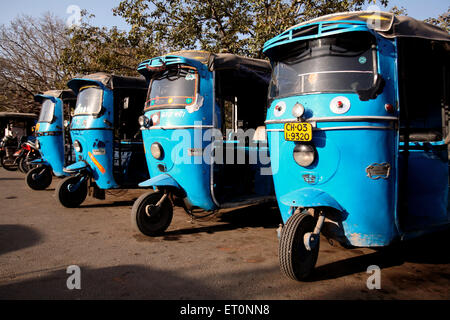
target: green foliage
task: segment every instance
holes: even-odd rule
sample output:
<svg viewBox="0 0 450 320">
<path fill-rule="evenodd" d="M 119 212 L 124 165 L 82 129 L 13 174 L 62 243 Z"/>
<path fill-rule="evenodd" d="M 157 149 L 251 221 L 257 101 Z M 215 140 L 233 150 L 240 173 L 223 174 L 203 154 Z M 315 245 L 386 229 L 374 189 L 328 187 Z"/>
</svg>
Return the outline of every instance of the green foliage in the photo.
<svg viewBox="0 0 450 320">
<path fill-rule="evenodd" d="M 261 51 L 264 42 L 295 24 L 323 15 L 343 11 L 361 10 L 366 5 L 377 2 L 373 0 L 231 0 L 124 0 L 113 10 L 115 14 L 124 18 L 132 27 L 132 32 L 137 32 L 160 44 L 160 48 L 165 48 L 165 52 L 181 49 L 201 49 L 216 52 L 223 51 L 257 57 L 262 57 Z M 382 0 L 379 4 L 386 6 L 389 0 Z"/>
<path fill-rule="evenodd" d="M 84 19 L 80 27 L 76 27 L 68 30 L 70 41 L 70 45 L 63 49 L 60 63 L 62 67 L 66 69 L 71 76 L 78 74 L 85 74 L 97 72 L 104 72 L 115 73 L 125 75 L 136 75 L 136 67 L 138 63 L 149 56 L 155 55 L 159 53 L 152 44 L 148 42 L 138 34 L 134 32 L 129 33 L 119 30 L 115 27 L 110 29 L 103 27 L 93 26 L 86 21 L 86 18 L 93 18 L 92 14 L 88 17 L 86 12 L 83 12 Z"/>
<path fill-rule="evenodd" d="M 429 18 L 424 21 L 426 22 L 435 25 L 447 31 L 448 32 L 450 32 L 450 7 L 448 7 L 447 11 L 443 13 L 436 18 Z"/>
<path fill-rule="evenodd" d="M 407 9 L 403 7 L 400 7 L 400 8 L 396 6 L 393 6 L 390 10 L 390 12 L 396 15 L 401 15 L 405 16 L 409 15 L 407 13 Z"/>
<path fill-rule="evenodd" d="M 190 0 L 124 0 L 112 11 L 116 15 L 124 18 L 130 27 L 130 31 L 95 26 L 89 21 L 93 16 L 84 11 L 82 23 L 78 28 L 66 29 L 64 22 L 50 15 L 45 15 L 41 18 L 19 17 L 8 26 L 0 26 L 0 109 L 7 110 L 30 111 L 37 107 L 32 103 L 32 95 L 50 89 L 64 88 L 68 80 L 79 74 L 86 74 L 100 71 L 126 75 L 137 75 L 136 68 L 139 63 L 146 59 L 180 49 L 200 49 L 215 52 L 228 52 L 254 57 L 263 58 L 262 49 L 265 42 L 293 25 L 327 14 L 346 11 L 362 10 L 372 3 L 386 9 L 389 0 Z M 424 20 L 450 31 L 450 8 L 437 18 L 431 18 Z M 393 6 L 390 10 L 396 14 L 407 15 L 406 8 Z"/>
</svg>

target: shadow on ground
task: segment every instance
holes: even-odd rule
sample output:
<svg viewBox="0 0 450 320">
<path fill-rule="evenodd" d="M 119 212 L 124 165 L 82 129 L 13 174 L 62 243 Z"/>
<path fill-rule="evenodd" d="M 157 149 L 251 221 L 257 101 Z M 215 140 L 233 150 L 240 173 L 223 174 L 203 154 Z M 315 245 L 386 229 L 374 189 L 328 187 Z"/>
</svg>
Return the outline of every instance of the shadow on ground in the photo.
<svg viewBox="0 0 450 320">
<path fill-rule="evenodd" d="M 382 269 L 401 265 L 407 262 L 422 264 L 450 264 L 450 255 L 448 254 L 450 247 L 450 229 L 449 229 L 417 238 L 413 240 L 403 242 L 381 249 L 372 253 L 346 259 L 317 267 L 308 281 L 318 281 L 338 278 L 362 272 L 366 272 L 368 266 L 373 265 L 377 265 Z"/>
<path fill-rule="evenodd" d="M 138 265 L 123 265 L 96 269 L 80 266 L 81 272 L 81 290 L 71 290 L 67 289 L 67 283 L 72 274 L 68 274 L 65 268 L 58 268 L 49 272 L 45 270 L 39 271 L 39 275 L 27 280 L 17 281 L 12 280 L 6 284 L 0 284 L 0 300 L 32 299 L 36 300 L 45 299 L 127 299 L 166 300 L 198 300 L 235 299 L 239 295 L 239 280 L 229 283 L 229 279 L 240 278 L 244 279 L 259 271 L 255 270 L 232 274 L 221 275 L 217 280 L 227 282 L 226 288 L 217 286 L 217 281 L 211 281 L 210 275 L 203 279 L 189 277 L 189 268 L 182 271 L 164 270 L 159 270 Z M 260 269 L 261 273 L 277 271 L 272 270 Z"/>
<path fill-rule="evenodd" d="M 35 229 L 31 228 L 27 226 L 19 225 L 0 225 L 0 255 L 10 252 L 33 246 L 37 244 L 42 241 L 42 235 Z"/>
<path fill-rule="evenodd" d="M 243 228 L 277 228 L 281 222 L 281 217 L 278 208 L 276 207 L 257 205 L 259 206 L 251 206 L 227 211 L 223 213 L 219 212 L 217 216 L 196 219 L 199 222 L 206 221 L 213 224 L 206 226 L 180 229 L 168 231 L 164 233 L 164 236 L 183 235 L 201 233 L 212 233 L 224 231 L 228 231 Z"/>
<path fill-rule="evenodd" d="M 80 208 L 94 208 L 119 207 L 123 206 L 126 207 L 133 206 L 135 200 L 116 201 L 112 202 L 109 200 L 105 200 L 108 201 L 104 203 L 100 203 L 81 205 Z"/>
</svg>

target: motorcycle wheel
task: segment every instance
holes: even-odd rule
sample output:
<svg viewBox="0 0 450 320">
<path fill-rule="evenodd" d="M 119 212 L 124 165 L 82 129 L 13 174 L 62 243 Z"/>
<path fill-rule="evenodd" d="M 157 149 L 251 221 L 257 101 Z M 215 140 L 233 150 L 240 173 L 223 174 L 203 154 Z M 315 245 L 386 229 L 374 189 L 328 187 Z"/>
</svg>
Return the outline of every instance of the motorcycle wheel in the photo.
<svg viewBox="0 0 450 320">
<path fill-rule="evenodd" d="M 2 157 L 0 160 L 2 166 L 5 170 L 10 171 L 16 171 L 18 170 L 18 166 L 15 162 L 15 158 L 7 157 Z"/>
</svg>

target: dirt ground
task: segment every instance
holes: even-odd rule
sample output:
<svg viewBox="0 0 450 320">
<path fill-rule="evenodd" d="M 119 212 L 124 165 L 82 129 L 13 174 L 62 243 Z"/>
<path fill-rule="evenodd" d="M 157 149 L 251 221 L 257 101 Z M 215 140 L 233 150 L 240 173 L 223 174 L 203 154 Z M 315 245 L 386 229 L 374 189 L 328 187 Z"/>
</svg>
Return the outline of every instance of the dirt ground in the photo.
<svg viewBox="0 0 450 320">
<path fill-rule="evenodd" d="M 179 208 L 175 209 L 173 222 L 164 236 L 150 239 L 131 230 L 130 213 L 134 200 L 145 191 L 135 190 L 108 195 L 105 201 L 89 199 L 78 209 L 61 208 L 54 195 L 57 178 L 47 191 L 30 191 L 25 183 L 23 173 L 9 172 L 0 167 L 0 299 L 87 299 L 250 300 L 357 299 L 450 299 L 450 233 L 446 231 L 385 250 L 355 249 L 351 250 L 332 246 L 322 237 L 318 263 L 312 278 L 306 282 L 295 282 L 284 277 L 279 270 L 277 229 L 280 219 L 277 209 L 264 206 L 245 208 L 223 212 L 217 217 L 193 221 Z M 68 290 L 67 285 L 67 268 L 72 265 L 80 266 L 81 273 L 81 290 Z M 381 267 L 381 289 L 368 290 L 367 281 L 370 276 L 366 269 L 373 264 Z"/>
</svg>

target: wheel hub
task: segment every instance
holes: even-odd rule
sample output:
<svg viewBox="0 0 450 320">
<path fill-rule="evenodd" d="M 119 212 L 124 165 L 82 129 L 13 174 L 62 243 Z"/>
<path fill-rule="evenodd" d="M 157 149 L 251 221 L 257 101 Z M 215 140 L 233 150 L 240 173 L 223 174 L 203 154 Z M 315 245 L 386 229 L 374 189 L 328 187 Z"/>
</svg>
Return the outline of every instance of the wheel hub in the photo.
<svg viewBox="0 0 450 320">
<path fill-rule="evenodd" d="M 304 236 L 304 242 L 305 248 L 309 251 L 311 251 L 316 248 L 317 244 L 319 240 L 320 236 L 319 234 L 310 233 L 306 233 Z"/>
<path fill-rule="evenodd" d="M 149 204 L 151 205 L 146 205 L 145 210 L 146 215 L 149 217 L 155 216 L 159 211 L 160 207 L 157 206 L 153 204 Z"/>
</svg>

